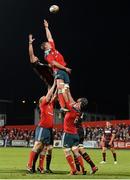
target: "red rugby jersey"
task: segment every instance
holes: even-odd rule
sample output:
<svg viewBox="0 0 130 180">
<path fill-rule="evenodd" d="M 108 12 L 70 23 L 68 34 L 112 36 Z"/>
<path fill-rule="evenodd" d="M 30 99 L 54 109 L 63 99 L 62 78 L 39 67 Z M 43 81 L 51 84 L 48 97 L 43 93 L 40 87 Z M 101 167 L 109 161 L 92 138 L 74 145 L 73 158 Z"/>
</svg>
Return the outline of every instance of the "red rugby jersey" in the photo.
<svg viewBox="0 0 130 180">
<path fill-rule="evenodd" d="M 49 53 L 49 54 L 46 55 L 45 53 L 44 59 L 50 64 L 52 64 L 53 59 L 54 60 L 60 64 L 64 66 L 66 66 L 66 62 L 65 62 L 64 58 L 61 53 L 56 50 L 55 47 L 54 41 L 50 41 L 49 43 L 50 43 L 52 48 L 51 49 Z M 59 69 L 57 67 L 53 66 L 52 67 L 53 71 L 57 71 Z"/>
<path fill-rule="evenodd" d="M 71 112 L 67 112 L 64 118 L 64 132 L 67 133 L 73 134 L 77 134 L 77 129 L 74 122 L 76 118 L 80 116 L 82 114 L 72 106 L 69 105 L 69 103 L 67 103 L 67 107 L 70 111 Z"/>
<path fill-rule="evenodd" d="M 52 102 L 50 103 L 46 102 L 46 98 L 44 97 L 42 100 L 42 101 L 39 106 L 40 108 L 41 113 L 40 114 L 40 123 L 39 121 L 38 125 L 45 128 L 53 128 L 54 116 L 54 103 Z"/>
</svg>

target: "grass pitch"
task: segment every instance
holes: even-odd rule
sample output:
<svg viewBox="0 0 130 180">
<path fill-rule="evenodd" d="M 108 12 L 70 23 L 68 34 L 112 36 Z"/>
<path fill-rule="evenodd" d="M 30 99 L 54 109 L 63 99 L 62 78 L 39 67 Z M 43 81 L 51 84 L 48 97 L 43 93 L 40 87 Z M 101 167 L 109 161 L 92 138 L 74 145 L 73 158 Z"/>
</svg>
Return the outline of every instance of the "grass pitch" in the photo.
<svg viewBox="0 0 130 180">
<path fill-rule="evenodd" d="M 130 179 L 130 150 L 120 150 L 116 151 L 117 153 L 117 157 L 118 163 L 116 164 L 113 163 L 113 158 L 111 153 L 108 149 L 107 154 L 107 162 L 106 164 L 102 164 L 98 163 L 102 160 L 102 157 L 101 150 L 95 150 L 91 149 L 87 150 L 88 153 L 97 166 L 99 170 L 93 175 L 89 175 L 90 170 L 91 170 L 89 165 L 85 162 L 85 166 L 88 172 L 88 174 L 83 176 L 84 175 L 74 175 L 76 176 L 69 175 L 69 167 L 64 156 L 63 150 L 61 149 L 53 149 L 53 156 L 51 166 L 52 171 L 53 170 L 54 174 L 37 174 L 39 173 L 32 174 L 28 174 L 26 171 L 26 166 L 28 159 L 29 153 L 31 149 L 29 148 L 0 148 L 0 179 Z"/>
</svg>

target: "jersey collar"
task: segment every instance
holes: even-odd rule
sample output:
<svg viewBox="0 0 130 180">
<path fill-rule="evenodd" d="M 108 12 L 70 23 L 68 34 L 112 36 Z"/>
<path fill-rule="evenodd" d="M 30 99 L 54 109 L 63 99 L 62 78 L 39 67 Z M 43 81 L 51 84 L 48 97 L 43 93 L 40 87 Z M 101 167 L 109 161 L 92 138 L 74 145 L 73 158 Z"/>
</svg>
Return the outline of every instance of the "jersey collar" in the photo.
<svg viewBox="0 0 130 180">
<path fill-rule="evenodd" d="M 51 49 L 46 50 L 44 52 L 45 56 L 46 56 L 50 53 Z"/>
</svg>

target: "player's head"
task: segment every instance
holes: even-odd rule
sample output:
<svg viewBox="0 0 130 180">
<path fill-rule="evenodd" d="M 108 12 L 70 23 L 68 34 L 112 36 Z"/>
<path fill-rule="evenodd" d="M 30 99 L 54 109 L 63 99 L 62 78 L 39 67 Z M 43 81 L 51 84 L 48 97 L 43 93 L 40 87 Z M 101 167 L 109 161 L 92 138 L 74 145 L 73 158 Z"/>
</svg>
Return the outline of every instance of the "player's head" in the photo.
<svg viewBox="0 0 130 180">
<path fill-rule="evenodd" d="M 45 97 L 46 96 L 41 96 L 43 97 L 40 97 L 39 101 L 39 105 L 40 105 L 42 101 Z"/>
<path fill-rule="evenodd" d="M 80 105 L 80 109 L 82 112 L 85 111 L 87 106 L 88 102 L 87 98 L 79 98 L 77 101 L 77 103 L 81 104 Z"/>
<path fill-rule="evenodd" d="M 43 42 L 41 45 L 41 49 L 45 51 L 46 50 L 52 49 L 51 48 L 51 44 L 48 42 Z"/>
<path fill-rule="evenodd" d="M 107 128 L 111 127 L 111 124 L 108 120 L 106 123 L 106 127 L 109 127 Z"/>
</svg>

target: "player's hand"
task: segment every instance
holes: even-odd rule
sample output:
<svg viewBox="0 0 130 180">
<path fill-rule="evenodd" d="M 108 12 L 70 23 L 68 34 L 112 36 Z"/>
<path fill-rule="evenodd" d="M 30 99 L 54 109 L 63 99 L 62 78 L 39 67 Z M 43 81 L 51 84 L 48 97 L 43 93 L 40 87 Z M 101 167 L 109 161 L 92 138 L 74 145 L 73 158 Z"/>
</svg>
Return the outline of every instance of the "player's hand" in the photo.
<svg viewBox="0 0 130 180">
<path fill-rule="evenodd" d="M 34 39 L 32 34 L 29 34 L 29 43 L 32 44 L 32 42 L 36 39 Z"/>
<path fill-rule="evenodd" d="M 66 72 L 69 72 L 67 73 L 71 74 L 72 69 L 68 68 L 65 68 Z"/>
<path fill-rule="evenodd" d="M 47 20 L 44 19 L 44 27 L 47 28 L 48 28 L 49 24 L 48 24 Z"/>
</svg>

